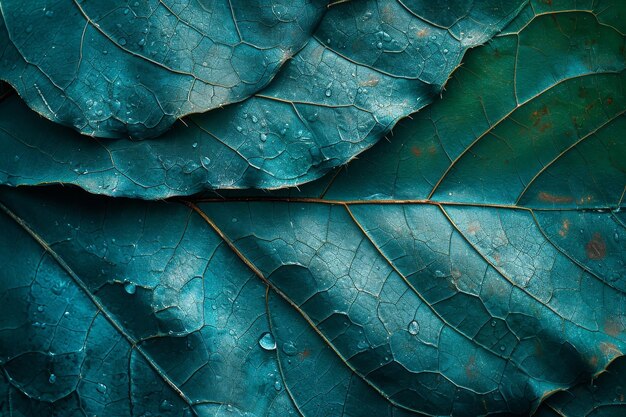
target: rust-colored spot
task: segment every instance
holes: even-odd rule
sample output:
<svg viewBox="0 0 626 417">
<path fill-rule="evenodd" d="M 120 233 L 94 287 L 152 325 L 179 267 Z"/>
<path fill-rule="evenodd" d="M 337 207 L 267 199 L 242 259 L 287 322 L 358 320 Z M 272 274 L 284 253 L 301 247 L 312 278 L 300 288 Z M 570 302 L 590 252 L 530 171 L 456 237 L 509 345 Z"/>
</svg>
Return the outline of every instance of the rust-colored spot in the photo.
<svg viewBox="0 0 626 417">
<path fill-rule="evenodd" d="M 422 150 L 418 147 L 414 146 L 411 148 L 411 152 L 417 157 L 420 157 L 422 154 Z"/>
<path fill-rule="evenodd" d="M 615 337 L 622 333 L 624 329 L 622 323 L 616 319 L 610 318 L 605 321 L 604 326 L 604 332 L 610 336 Z"/>
<path fill-rule="evenodd" d="M 552 6 L 552 0 L 541 0 L 541 2 L 549 6 Z"/>
<path fill-rule="evenodd" d="M 561 229 L 559 231 L 559 235 L 562 237 L 566 237 L 569 231 L 570 226 L 570 222 L 568 219 L 564 219 L 562 223 Z"/>
<path fill-rule="evenodd" d="M 474 235 L 479 231 L 481 230 L 481 227 L 479 222 L 477 221 L 471 221 L 468 227 L 468 233 Z"/>
<path fill-rule="evenodd" d="M 594 355 L 592 356 L 591 356 L 589 360 L 589 364 L 594 368 L 596 367 L 598 362 L 598 357 Z"/>
<path fill-rule="evenodd" d="M 569 203 L 573 201 L 572 197 L 556 195 L 545 192 L 540 192 L 538 196 L 540 200 L 553 203 Z"/>
<path fill-rule="evenodd" d="M 600 233 L 596 232 L 593 235 L 591 240 L 587 243 L 585 247 L 586 253 L 588 258 L 594 260 L 599 260 L 603 259 L 606 255 L 606 243 Z"/>
<path fill-rule="evenodd" d="M 310 350 L 307 348 L 305 348 L 300 354 L 299 352 L 300 359 L 303 360 L 309 357 L 311 354 Z"/>
<path fill-rule="evenodd" d="M 584 196 L 578 199 L 578 204 L 582 204 L 589 203 L 594 199 L 593 196 L 589 195 L 585 196 Z"/>
<path fill-rule="evenodd" d="M 371 78 L 366 81 L 361 82 L 360 85 L 360 86 L 371 87 L 378 85 L 380 80 L 377 78 Z"/>
<path fill-rule="evenodd" d="M 433 155 L 437 153 L 437 147 L 435 145 L 431 145 L 430 147 L 429 145 L 428 152 L 429 154 Z"/>
<path fill-rule="evenodd" d="M 549 129 L 553 127 L 553 124 L 548 122 L 549 123 L 545 123 L 540 126 L 539 131 L 543 133 L 544 132 Z"/>
<path fill-rule="evenodd" d="M 611 97 L 607 97 L 606 100 L 606 104 L 608 105 L 612 105 L 613 103 L 613 98 Z"/>
<path fill-rule="evenodd" d="M 427 36 L 429 34 L 429 30 L 425 28 L 423 28 L 416 32 L 416 34 L 419 38 L 423 38 Z"/>
<path fill-rule="evenodd" d="M 593 102 L 589 103 L 585 108 L 585 111 L 588 112 L 594 108 L 595 106 L 595 102 Z"/>
<path fill-rule="evenodd" d="M 616 345 L 612 343 L 606 342 L 601 342 L 599 347 L 603 354 L 607 357 L 611 359 L 615 357 L 623 355 L 622 354 L 622 353 Z"/>
<path fill-rule="evenodd" d="M 471 380 L 476 378 L 477 373 L 476 372 L 476 359 L 474 355 L 471 355 L 469 359 L 467 364 L 465 366 L 465 371 L 467 378 Z"/>
<path fill-rule="evenodd" d="M 550 113 L 549 112 L 548 107 L 544 105 L 541 109 L 533 111 L 531 114 L 531 119 L 533 122 L 533 126 L 537 126 L 541 123 L 542 119 L 542 117 Z"/>
<path fill-rule="evenodd" d="M 495 262 L 496 265 L 500 265 L 501 263 L 501 255 L 497 252 L 493 255 Z"/>
</svg>

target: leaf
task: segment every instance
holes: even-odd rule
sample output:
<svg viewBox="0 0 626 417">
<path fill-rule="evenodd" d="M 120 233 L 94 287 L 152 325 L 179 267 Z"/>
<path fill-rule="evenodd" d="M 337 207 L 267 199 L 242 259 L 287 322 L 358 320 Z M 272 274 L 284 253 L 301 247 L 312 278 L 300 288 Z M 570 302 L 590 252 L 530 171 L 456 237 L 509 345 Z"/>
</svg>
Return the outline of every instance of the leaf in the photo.
<svg viewBox="0 0 626 417">
<path fill-rule="evenodd" d="M 313 39 L 287 63 L 268 87 L 244 102 L 185 119 L 161 137 L 152 140 L 138 141 L 125 139 L 100 141 L 83 137 L 66 129 L 39 119 L 15 98 L 0 103 L 0 143 L 6 151 L 0 163 L 0 171 L 7 173 L 2 182 L 14 185 L 29 185 L 56 182 L 78 185 L 93 193 L 154 199 L 191 194 L 213 188 L 277 188 L 304 183 L 320 177 L 333 168 L 347 162 L 382 138 L 398 120 L 430 103 L 459 63 L 465 50 L 487 40 L 518 13 L 522 1 L 508 2 L 506 6 L 494 6 L 491 1 L 473 5 L 461 3 L 442 15 L 422 1 L 403 4 L 393 1 L 370 1 L 341 4 L 331 7 L 322 20 Z"/>
<path fill-rule="evenodd" d="M 79 1 L 30 1 L 27 8 L 20 0 L 3 0 L 1 4 L 0 43 L 0 77 L 11 83 L 30 106 L 48 119 L 73 127 L 83 133 L 103 137 L 133 136 L 138 137 L 156 136 L 186 114 L 203 112 L 245 99 L 266 85 L 284 62 L 304 46 L 324 12 L 325 1 L 277 1 L 268 6 L 264 1 L 240 1 L 199 2 L 145 1 L 128 2 L 119 0 L 103 2 Z"/>
<path fill-rule="evenodd" d="M 600 375 L 594 381 L 580 384 L 564 392 L 557 393 L 548 399 L 540 408 L 535 415 L 539 417 L 553 417 L 567 415 L 605 417 L 618 416 L 622 414 L 624 409 L 623 398 L 625 367 L 625 357 L 620 357 L 610 364 L 606 371 Z"/>
<path fill-rule="evenodd" d="M 626 218 L 623 122 L 624 100 L 622 30 L 614 30 L 625 6 L 618 1 L 596 4 L 597 9 L 575 11 L 571 4 L 549 5 L 534 1 L 502 35 L 470 53 L 441 100 L 399 127 L 389 143 L 381 143 L 348 167 L 303 188 L 303 192 L 224 192 L 224 196 L 155 202 L 112 199 L 58 187 L 0 187 L 0 238 L 2 313 L 0 356 L 10 409 L 33 415 L 87 411 L 106 416 L 144 413 L 181 415 L 340 415 L 373 416 L 522 414 L 619 415 L 625 405 L 614 395 L 626 343 Z M 513 88 L 523 71 L 514 58 L 534 51 L 575 65 L 528 64 L 527 77 L 537 82 L 535 89 Z M 496 73 L 512 76 L 504 87 L 484 83 Z M 579 46 L 599 33 L 604 39 L 579 56 Z M 565 68 L 588 68 L 577 76 L 558 75 Z M 539 34 L 544 37 L 526 50 L 524 42 Z M 66 307 L 79 324 L 64 323 Z M 77 328 L 77 337 L 62 337 L 64 331 Z M 106 396 L 91 389 L 104 382 Z M 585 387 L 597 377 L 597 392 Z"/>
</svg>

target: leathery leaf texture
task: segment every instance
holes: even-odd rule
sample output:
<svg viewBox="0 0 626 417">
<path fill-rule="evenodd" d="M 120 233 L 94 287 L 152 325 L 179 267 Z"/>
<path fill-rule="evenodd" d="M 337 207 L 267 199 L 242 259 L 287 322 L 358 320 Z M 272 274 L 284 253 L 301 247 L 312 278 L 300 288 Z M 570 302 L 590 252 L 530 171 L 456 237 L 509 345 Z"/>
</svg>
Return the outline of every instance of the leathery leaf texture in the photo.
<svg viewBox="0 0 626 417">
<path fill-rule="evenodd" d="M 15 97 L 0 104 L 0 145 L 6 150 L 0 158 L 0 181 L 14 185 L 52 183 L 75 184 L 93 193 L 154 199 L 191 194 L 213 188 L 278 188 L 314 180 L 375 144 L 401 118 L 427 105 L 437 96 L 467 49 L 486 42 L 518 13 L 524 1 L 458 1 L 441 8 L 429 1 L 366 0 L 323 6 L 306 2 L 218 1 L 205 6 L 203 2 L 143 1 L 121 5 L 115 2 L 29 2 L 2 0 L 0 30 L 0 77 L 8 80 L 31 107 L 51 119 L 97 136 L 117 136 L 128 133 L 137 138 L 157 134 L 183 114 L 221 107 L 183 118 L 161 136 L 148 140 L 90 138 L 38 117 Z"/>
<path fill-rule="evenodd" d="M 624 414 L 626 327 L 626 172 L 624 42 L 626 4 L 618 0 L 597 2 L 532 2 L 498 37 L 469 53 L 464 65 L 456 71 L 442 99 L 399 125 L 390 141 L 377 144 L 357 161 L 301 189 L 270 193 L 241 192 L 160 202 L 105 198 L 69 188 L 0 188 L 0 295 L 0 362 L 5 396 L 0 411 L 17 416 L 234 416 L 478 416 L 482 415 L 617 416 Z"/>
</svg>

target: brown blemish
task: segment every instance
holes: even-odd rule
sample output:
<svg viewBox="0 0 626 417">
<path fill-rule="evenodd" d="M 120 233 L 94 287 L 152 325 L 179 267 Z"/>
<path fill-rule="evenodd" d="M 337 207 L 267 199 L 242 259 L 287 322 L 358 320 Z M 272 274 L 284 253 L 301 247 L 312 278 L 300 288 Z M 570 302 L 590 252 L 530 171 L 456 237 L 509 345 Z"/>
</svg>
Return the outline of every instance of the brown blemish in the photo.
<svg viewBox="0 0 626 417">
<path fill-rule="evenodd" d="M 543 123 L 539 129 L 539 131 L 543 133 L 544 132 L 549 129 L 553 127 L 553 124 L 551 123 Z"/>
<path fill-rule="evenodd" d="M 568 219 L 564 219 L 562 223 L 562 226 L 560 230 L 559 231 L 559 235 L 562 237 L 566 237 L 569 231 L 570 226 L 570 222 Z"/>
<path fill-rule="evenodd" d="M 366 81 L 361 82 L 360 85 L 360 86 L 371 87 L 378 85 L 380 80 L 377 78 L 371 78 Z"/>
<path fill-rule="evenodd" d="M 608 105 L 612 105 L 613 103 L 613 98 L 611 97 L 607 97 L 606 100 L 606 104 Z"/>
<path fill-rule="evenodd" d="M 601 342 L 599 347 L 603 354 L 607 357 L 612 359 L 612 358 L 623 355 L 622 354 L 622 353 L 616 345 L 612 343 L 605 342 Z"/>
<path fill-rule="evenodd" d="M 303 360 L 309 357 L 311 354 L 310 350 L 307 348 L 305 348 L 300 354 L 299 352 L 300 360 Z"/>
<path fill-rule="evenodd" d="M 435 145 L 431 145 L 428 149 L 428 153 L 432 155 L 436 154 L 437 152 L 437 147 Z"/>
<path fill-rule="evenodd" d="M 420 29 L 420 30 L 416 32 L 417 37 L 422 38 L 426 37 L 429 33 L 429 30 L 425 28 L 424 29 Z"/>
<path fill-rule="evenodd" d="M 545 105 L 540 109 L 532 112 L 531 115 L 531 119 L 533 122 L 533 126 L 537 126 L 541 123 L 542 119 L 542 117 L 550 113 L 548 109 Z"/>
<path fill-rule="evenodd" d="M 466 377 L 470 380 L 475 379 L 476 377 L 476 360 L 475 355 L 471 355 L 469 359 L 467 365 L 466 363 L 465 369 Z"/>
<path fill-rule="evenodd" d="M 481 229 L 480 223 L 476 221 L 472 221 L 469 225 L 468 229 L 468 233 L 472 235 L 475 235 L 478 231 L 482 230 Z"/>
<path fill-rule="evenodd" d="M 597 366 L 598 362 L 598 357 L 594 355 L 592 356 L 591 356 L 589 360 L 589 364 L 594 368 Z"/>
<path fill-rule="evenodd" d="M 615 337 L 619 335 L 624 331 L 623 326 L 621 322 L 612 318 L 610 318 L 605 321 L 604 326 L 604 332 L 610 336 Z"/>
<path fill-rule="evenodd" d="M 414 146 L 411 148 L 411 152 L 417 157 L 420 157 L 422 154 L 422 150 L 418 147 Z"/>
<path fill-rule="evenodd" d="M 600 233 L 596 232 L 593 235 L 591 240 L 587 243 L 585 247 L 586 253 L 588 258 L 594 260 L 600 260 L 605 258 L 606 254 L 606 243 Z"/>
<path fill-rule="evenodd" d="M 572 197 L 556 195 L 545 192 L 540 192 L 538 196 L 540 200 L 553 203 L 569 203 L 573 201 Z"/>
</svg>

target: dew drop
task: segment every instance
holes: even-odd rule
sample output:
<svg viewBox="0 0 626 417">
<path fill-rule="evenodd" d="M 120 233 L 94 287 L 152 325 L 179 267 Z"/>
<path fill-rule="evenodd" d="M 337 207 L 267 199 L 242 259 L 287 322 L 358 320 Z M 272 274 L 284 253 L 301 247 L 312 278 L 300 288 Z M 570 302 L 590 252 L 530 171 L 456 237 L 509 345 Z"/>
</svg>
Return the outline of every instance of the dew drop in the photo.
<svg viewBox="0 0 626 417">
<path fill-rule="evenodd" d="M 282 347 L 282 351 L 287 355 L 290 356 L 294 356 L 297 352 L 297 348 L 295 344 L 291 341 L 289 341 L 284 343 Z"/>
<path fill-rule="evenodd" d="M 504 347 L 506 346 L 502 345 L 500 347 L 500 351 L 504 352 L 506 348 Z"/>
<path fill-rule="evenodd" d="M 407 331 L 412 335 L 417 335 L 419 332 L 419 325 L 417 321 L 415 320 L 413 320 L 409 323 Z"/>
<path fill-rule="evenodd" d="M 260 140 L 264 142 L 267 140 L 267 135 L 265 133 L 261 133 L 260 136 Z"/>
<path fill-rule="evenodd" d="M 195 142 L 192 144 L 192 148 L 197 148 L 198 144 L 199 143 Z"/>
<path fill-rule="evenodd" d="M 48 381 L 50 384 L 54 384 L 56 382 L 57 378 L 55 374 L 53 373 L 51 373 L 49 377 Z"/>
<path fill-rule="evenodd" d="M 45 12 L 45 16 L 48 17 L 53 17 L 54 15 L 54 11 L 52 10 L 46 10 Z"/>
<path fill-rule="evenodd" d="M 619 235 L 616 231 L 614 234 L 614 240 L 617 241 L 619 240 Z"/>
<path fill-rule="evenodd" d="M 443 49 L 442 53 L 443 52 L 445 54 L 446 54 L 450 51 L 447 49 Z"/>
<path fill-rule="evenodd" d="M 203 166 L 207 166 L 211 163 L 211 159 L 209 157 L 205 156 L 204 156 L 201 161 Z"/>
<path fill-rule="evenodd" d="M 239 132 L 242 132 L 243 129 L 242 126 L 236 126 L 236 130 Z"/>
<path fill-rule="evenodd" d="M 103 394 L 107 392 L 107 386 L 105 384 L 99 383 L 98 385 L 97 383 L 96 390 L 99 392 Z"/>
<path fill-rule="evenodd" d="M 261 337 L 259 340 L 259 345 L 265 350 L 275 350 L 276 348 L 276 343 L 274 338 L 271 333 L 267 332 L 265 332 Z"/>
<path fill-rule="evenodd" d="M 281 391 L 282 389 L 282 385 L 280 381 L 276 380 L 274 384 L 274 387 L 276 391 Z"/>
<path fill-rule="evenodd" d="M 126 45 L 127 42 L 125 38 L 120 38 L 118 42 L 119 44 L 119 45 L 123 46 Z"/>
<path fill-rule="evenodd" d="M 43 307 L 45 306 L 41 306 L 41 305 L 37 307 L 37 311 L 39 312 L 43 312 L 45 308 Z"/>
<path fill-rule="evenodd" d="M 368 343 L 364 340 L 360 340 L 357 345 L 357 348 L 360 349 L 365 349 L 369 347 Z"/>
<path fill-rule="evenodd" d="M 139 46 L 141 47 L 145 46 L 146 42 L 144 38 L 141 38 L 138 43 Z"/>
<path fill-rule="evenodd" d="M 168 413 L 172 411 L 174 409 L 174 405 L 171 402 L 167 400 L 163 400 L 160 404 L 159 407 L 159 411 Z"/>
<path fill-rule="evenodd" d="M 136 284 L 132 282 L 128 281 L 124 283 L 124 289 L 128 294 L 132 295 L 136 293 Z"/>
<path fill-rule="evenodd" d="M 497 323 L 496 322 L 494 319 L 492 322 L 491 320 L 491 326 L 494 327 L 495 327 Z"/>
<path fill-rule="evenodd" d="M 382 42 L 378 42 L 376 45 L 377 49 L 382 49 L 383 45 Z"/>
<path fill-rule="evenodd" d="M 258 118 L 254 115 L 253 114 L 252 118 L 251 118 L 253 123 L 257 123 L 258 122 Z"/>
<path fill-rule="evenodd" d="M 331 97 L 332 93 L 331 89 L 329 88 L 330 89 L 326 89 L 325 94 L 326 97 Z"/>
<path fill-rule="evenodd" d="M 33 25 L 29 25 L 26 29 L 27 34 L 28 33 L 32 32 L 33 27 L 31 26 Z"/>
<path fill-rule="evenodd" d="M 442 271 L 438 270 L 436 270 L 435 273 L 434 273 L 437 278 L 441 278 L 445 277 L 445 275 Z"/>
</svg>

